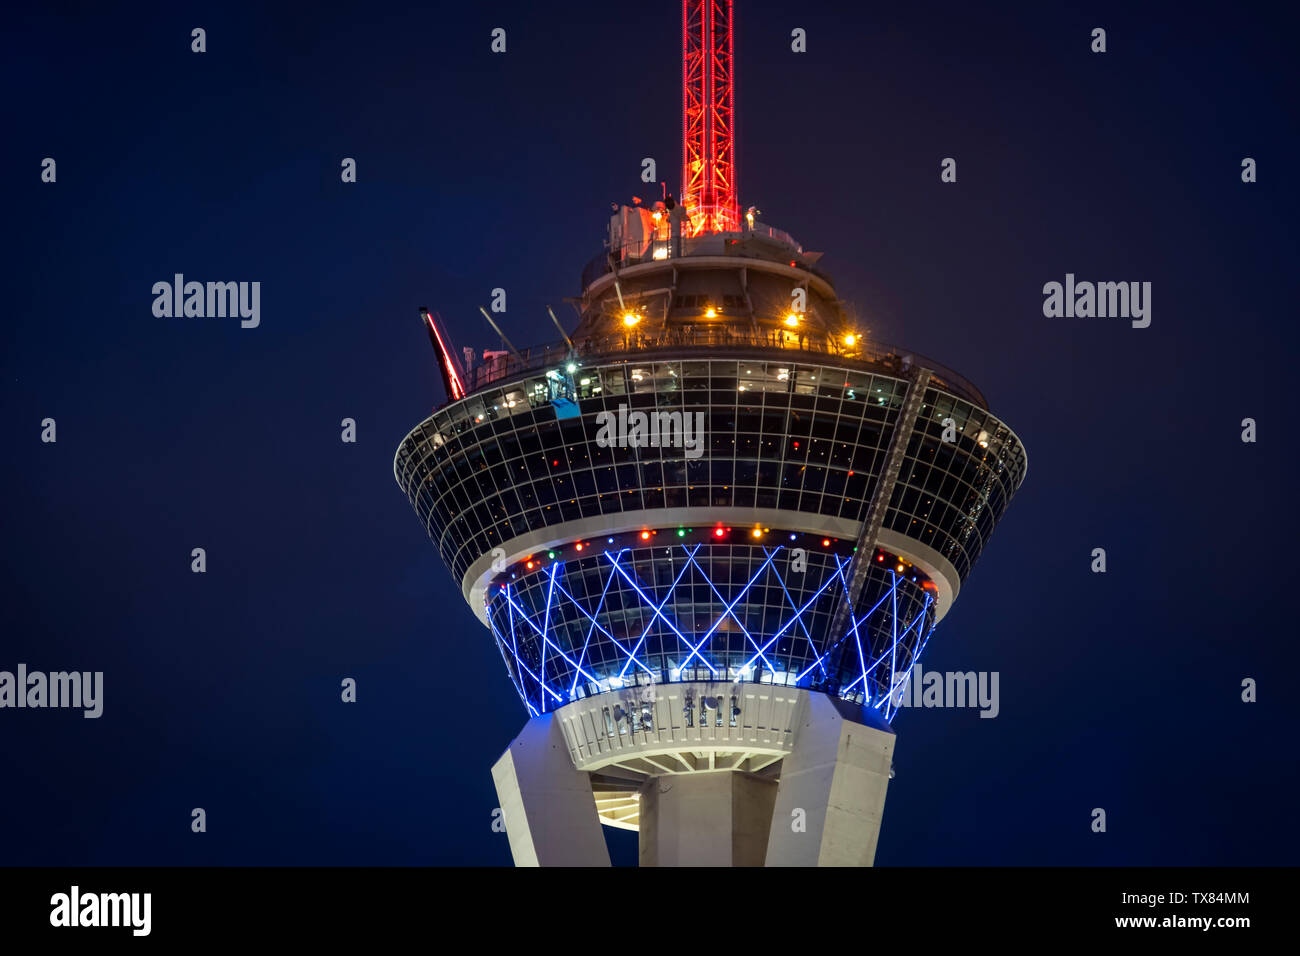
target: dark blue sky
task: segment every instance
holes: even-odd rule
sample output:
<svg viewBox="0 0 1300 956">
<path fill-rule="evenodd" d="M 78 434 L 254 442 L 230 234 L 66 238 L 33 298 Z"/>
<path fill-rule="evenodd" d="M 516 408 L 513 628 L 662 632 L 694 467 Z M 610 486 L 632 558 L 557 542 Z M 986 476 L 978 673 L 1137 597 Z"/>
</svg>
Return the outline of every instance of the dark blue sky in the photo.
<svg viewBox="0 0 1300 956">
<path fill-rule="evenodd" d="M 525 718 L 490 638 L 464 605 L 390 473 L 395 445 L 443 396 L 416 306 L 437 308 L 467 346 L 493 344 L 475 309 L 500 285 L 510 296 L 505 328 L 518 345 L 554 339 L 545 304 L 565 314 L 583 264 L 598 251 L 609 201 L 641 193 L 640 158 L 652 155 L 675 190 L 680 151 L 680 5 L 659 2 L 460 5 L 58 5 L 10 12 L 3 42 L 7 320 L 1 327 L 4 533 L 0 669 L 103 670 L 107 692 L 101 720 L 66 711 L 1 710 L 0 864 L 506 864 L 507 839 L 489 828 L 496 800 L 488 770 Z M 927 652 L 927 669 L 999 671 L 1001 715 L 982 721 L 973 710 L 903 711 L 878 864 L 1247 864 L 1300 862 L 1294 807 L 1297 656 L 1289 591 L 1296 550 L 1294 387 L 1297 358 L 1294 21 L 1267 7 L 1012 6 L 784 4 L 737 3 L 740 198 L 817 251 L 878 338 L 929 354 L 975 381 L 1029 449 L 1027 480 Z M 1153 324 L 1043 317 L 1041 287 L 1070 271 L 1082 279 L 1152 281 Z M 153 316 L 151 286 L 179 271 L 191 279 L 261 281 L 261 325 Z M 489 30 L 508 30 L 508 54 L 489 54 Z M 340 679 L 358 679 L 359 703 L 339 702 Z M 940 184 L 939 161 L 957 158 L 958 184 Z M 358 184 L 339 182 L 341 158 L 357 158 Z M 1107 28 L 1109 53 L 1088 52 L 1094 26 Z M 808 30 L 808 54 L 789 52 L 791 28 Z M 341 418 L 357 419 L 359 443 L 339 442 Z M 1092 548 L 1107 549 L 1109 573 L 1089 573 Z M 1240 702 L 1242 678 L 1259 680 L 1259 703 Z M 1259 443 L 1240 442 L 1240 420 L 1257 418 Z M 1108 833 L 1089 832 L 1091 808 L 1107 809 Z M 208 573 L 190 573 L 191 548 L 207 549 Z M 190 833 L 191 808 L 207 809 L 208 833 Z M 1244 156 L 1258 160 L 1259 183 L 1240 182 Z M 194 26 L 206 28 L 208 53 L 189 52 Z M 39 442 L 44 417 L 57 419 L 57 444 Z M 57 160 L 57 184 L 39 182 L 45 156 Z"/>
</svg>

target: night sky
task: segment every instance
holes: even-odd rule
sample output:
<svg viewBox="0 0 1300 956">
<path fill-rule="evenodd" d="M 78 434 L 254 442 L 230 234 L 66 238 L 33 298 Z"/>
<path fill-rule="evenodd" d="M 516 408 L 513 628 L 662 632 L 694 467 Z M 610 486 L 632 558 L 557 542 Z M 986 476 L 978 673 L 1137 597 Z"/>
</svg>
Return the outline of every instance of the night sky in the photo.
<svg viewBox="0 0 1300 956">
<path fill-rule="evenodd" d="M 73 710 L 0 710 L 0 864 L 508 864 L 489 768 L 526 718 L 488 633 L 472 617 L 390 472 L 398 443 L 444 396 L 417 307 L 438 309 L 462 347 L 495 344 L 476 308 L 507 289 L 506 331 L 518 346 L 554 340 L 545 305 L 570 318 L 581 267 L 599 251 L 610 201 L 658 194 L 638 178 L 647 155 L 675 191 L 680 161 L 680 3 L 312 4 L 29 5 L 8 13 L 3 45 L 6 320 L 1 325 L 4 532 L 0 669 L 104 671 L 104 716 L 89 721 Z M 737 2 L 738 177 L 741 200 L 815 251 L 876 337 L 929 355 L 973 380 L 1028 448 L 1029 475 L 922 661 L 928 669 L 999 671 L 1002 712 L 903 710 L 876 864 L 1294 864 L 1298 664 L 1293 616 L 1296 333 L 1295 24 L 1279 10 L 1020 6 Z M 1081 279 L 1152 282 L 1152 323 L 1043 317 L 1043 284 Z M 178 273 L 199 281 L 261 281 L 261 321 L 154 317 L 152 286 Z M 616 862 L 635 862 L 635 836 L 612 833 Z M 958 183 L 940 183 L 942 158 L 957 159 Z M 342 678 L 358 680 L 358 703 L 340 702 Z M 488 51 L 495 26 L 507 29 L 507 54 Z M 358 183 L 340 182 L 342 158 L 356 158 Z M 1242 157 L 1257 159 L 1258 183 L 1241 182 Z M 790 52 L 792 28 L 807 30 L 808 53 Z M 1095 26 L 1106 28 L 1108 53 L 1089 52 Z M 1108 573 L 1089 571 L 1093 548 L 1106 548 Z M 207 573 L 190 572 L 192 548 L 206 548 Z M 1258 680 L 1258 703 L 1241 702 L 1242 679 Z M 190 52 L 192 28 L 207 30 L 207 53 Z M 342 418 L 357 420 L 357 443 L 340 441 Z M 1244 417 L 1257 419 L 1258 442 L 1240 441 Z M 57 182 L 41 183 L 42 158 L 57 160 Z M 194 807 L 207 810 L 207 833 L 190 832 Z M 1107 833 L 1090 831 L 1095 807 L 1107 810 Z M 56 419 L 57 443 L 41 443 L 44 418 Z"/>
</svg>

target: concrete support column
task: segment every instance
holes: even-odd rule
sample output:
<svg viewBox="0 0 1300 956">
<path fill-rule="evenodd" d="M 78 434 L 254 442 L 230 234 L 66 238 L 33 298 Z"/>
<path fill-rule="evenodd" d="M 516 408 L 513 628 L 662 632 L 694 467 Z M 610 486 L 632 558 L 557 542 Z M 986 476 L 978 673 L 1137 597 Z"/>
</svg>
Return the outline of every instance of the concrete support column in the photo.
<svg viewBox="0 0 1300 956">
<path fill-rule="evenodd" d="M 640 866 L 763 866 L 776 794 L 776 781 L 733 771 L 655 776 L 645 783 L 641 792 L 639 860 Z"/>
<path fill-rule="evenodd" d="M 596 808 L 589 775 L 574 768 L 559 722 L 550 713 L 531 719 L 492 769 L 515 866 L 610 866 L 610 859 Z"/>
<path fill-rule="evenodd" d="M 875 714 L 843 701 L 813 692 L 797 731 L 793 751 L 783 761 L 766 856 L 766 866 L 872 866 L 882 817 L 895 737 L 883 720 L 872 726 L 859 721 L 872 720 Z"/>
</svg>

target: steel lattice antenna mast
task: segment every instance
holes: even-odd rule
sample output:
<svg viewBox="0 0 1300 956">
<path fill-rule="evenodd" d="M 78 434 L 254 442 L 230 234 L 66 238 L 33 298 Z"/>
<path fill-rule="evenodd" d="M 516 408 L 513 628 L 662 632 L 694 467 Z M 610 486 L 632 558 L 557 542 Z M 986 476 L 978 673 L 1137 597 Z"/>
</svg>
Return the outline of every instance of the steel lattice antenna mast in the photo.
<svg viewBox="0 0 1300 956">
<path fill-rule="evenodd" d="M 732 0 L 683 0 L 683 131 L 682 200 L 692 221 L 686 232 L 688 236 L 737 230 L 739 222 L 736 182 L 734 122 L 734 35 Z"/>
</svg>

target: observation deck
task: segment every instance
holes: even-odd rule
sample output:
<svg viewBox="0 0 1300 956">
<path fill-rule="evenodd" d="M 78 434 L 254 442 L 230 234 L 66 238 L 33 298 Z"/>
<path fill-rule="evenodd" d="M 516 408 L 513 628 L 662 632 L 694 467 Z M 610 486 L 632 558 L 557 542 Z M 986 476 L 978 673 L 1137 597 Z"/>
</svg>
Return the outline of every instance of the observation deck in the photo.
<svg viewBox="0 0 1300 956">
<path fill-rule="evenodd" d="M 584 269 L 577 327 L 561 342 L 490 352 L 460 376 L 465 395 L 440 407 L 401 442 L 393 470 L 470 607 L 492 632 L 520 697 L 534 715 L 612 691 L 686 682 L 762 683 L 816 690 L 891 714 L 890 696 L 903 684 L 935 624 L 947 613 L 1026 471 L 1024 448 L 971 381 L 923 355 L 876 342 L 839 300 L 830 275 L 786 232 L 755 222 L 741 232 L 673 236 L 662 210 L 622 207 L 611 219 L 607 250 Z M 637 417 L 692 433 L 696 447 L 609 431 Z"/>
<path fill-rule="evenodd" d="M 553 342 L 521 349 L 517 356 L 505 351 L 467 372 L 466 388 L 470 395 L 491 386 L 505 385 L 543 370 L 564 368 L 570 363 L 623 361 L 636 364 L 700 357 L 700 353 L 783 362 L 793 366 L 801 364 L 832 364 L 853 370 L 905 377 L 914 366 L 933 369 L 935 385 L 987 411 L 987 400 L 975 385 L 958 373 L 929 358 L 898 346 L 857 338 L 851 346 L 823 335 L 800 340 L 796 331 L 776 327 L 765 332 L 708 326 L 665 330 L 609 332 L 599 336 L 574 337 L 572 349 L 565 341 Z M 447 401 L 440 408 L 454 403 Z"/>
</svg>

